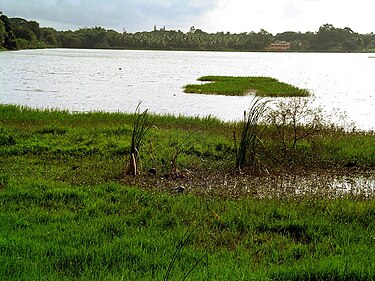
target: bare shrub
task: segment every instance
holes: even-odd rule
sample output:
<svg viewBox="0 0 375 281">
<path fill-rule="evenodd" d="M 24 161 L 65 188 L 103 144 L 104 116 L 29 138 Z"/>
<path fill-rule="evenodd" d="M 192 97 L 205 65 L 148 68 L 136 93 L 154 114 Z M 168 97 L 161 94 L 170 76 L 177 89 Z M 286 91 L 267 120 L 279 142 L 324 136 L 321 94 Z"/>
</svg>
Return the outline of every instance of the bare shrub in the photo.
<svg viewBox="0 0 375 281">
<path fill-rule="evenodd" d="M 276 104 L 276 109 L 272 110 L 269 115 L 270 123 L 276 128 L 277 134 L 283 146 L 286 150 L 295 149 L 298 142 L 310 136 L 315 135 L 328 124 L 324 121 L 324 116 L 322 108 L 312 108 L 310 104 L 310 100 L 306 98 L 296 97 L 291 98 L 279 100 Z"/>
</svg>

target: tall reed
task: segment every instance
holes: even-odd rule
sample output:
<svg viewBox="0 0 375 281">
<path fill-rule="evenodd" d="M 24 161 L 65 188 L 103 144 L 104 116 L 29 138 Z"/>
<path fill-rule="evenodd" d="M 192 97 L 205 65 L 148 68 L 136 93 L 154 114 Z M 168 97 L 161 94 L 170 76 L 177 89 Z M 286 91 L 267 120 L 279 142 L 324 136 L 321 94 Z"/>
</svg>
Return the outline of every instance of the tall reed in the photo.
<svg viewBox="0 0 375 281">
<path fill-rule="evenodd" d="M 148 109 L 147 109 L 141 113 L 140 108 L 141 103 L 139 103 L 135 111 L 133 127 L 131 144 L 130 149 L 130 157 L 127 170 L 127 174 L 132 175 L 137 175 L 138 172 L 137 163 L 138 165 L 140 147 L 145 136 L 150 127 L 149 124 L 149 118 Z"/>
<path fill-rule="evenodd" d="M 260 124 L 268 108 L 267 106 L 268 100 L 264 100 L 260 98 L 255 97 L 252 101 L 250 107 L 248 111 L 244 111 L 244 119 L 242 123 L 241 139 L 238 147 L 237 144 L 236 134 L 234 132 L 234 141 L 236 156 L 236 170 L 240 173 L 242 168 L 248 164 L 254 164 L 257 153 L 258 147 L 261 142 L 261 137 L 263 133 L 267 126 Z"/>
</svg>

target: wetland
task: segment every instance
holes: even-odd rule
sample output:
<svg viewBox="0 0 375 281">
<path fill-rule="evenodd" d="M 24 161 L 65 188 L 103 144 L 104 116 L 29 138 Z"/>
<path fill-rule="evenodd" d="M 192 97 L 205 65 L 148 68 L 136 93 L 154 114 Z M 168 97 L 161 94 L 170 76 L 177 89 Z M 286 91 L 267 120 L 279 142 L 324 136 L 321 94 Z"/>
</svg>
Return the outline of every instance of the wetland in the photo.
<svg viewBox="0 0 375 281">
<path fill-rule="evenodd" d="M 361 76 L 354 75 L 369 61 L 333 72 L 330 62 L 343 63 L 364 59 L 361 54 L 305 54 L 262 54 L 233 54 L 222 53 L 64 50 L 36 50 L 1 54 L 10 67 L 1 64 L 0 147 L 0 276 L 7 280 L 231 280 L 372 280 L 375 275 L 374 257 L 375 136 L 373 131 L 372 88 L 364 71 Z M 196 95 L 183 93 L 183 85 L 196 83 L 196 78 L 211 74 L 234 76 L 268 76 L 312 92 L 315 97 L 276 99 L 269 110 L 258 109 L 254 104 L 262 105 L 265 100 L 247 96 Z M 328 112 L 338 105 L 341 109 L 350 106 L 349 118 L 357 121 L 354 127 L 345 122 L 335 122 L 339 116 Z M 298 61 L 291 75 L 279 70 L 291 59 Z M 141 63 L 131 68 L 130 61 L 135 58 L 138 62 L 151 60 L 156 67 L 147 67 Z M 140 133 L 139 147 L 132 148 L 135 131 Z M 353 85 L 343 78 L 350 75 L 359 83 Z M 129 173 L 129 164 L 135 151 L 133 173 Z M 325 59 L 325 69 L 317 62 L 316 57 Z M 242 149 L 245 154 L 245 161 L 237 161 Z M 174 63 L 185 59 L 185 63 L 173 68 Z M 259 112 L 268 117 L 257 119 Z M 260 70 L 259 58 L 265 62 Z M 13 59 L 18 54 L 22 59 Z"/>
</svg>

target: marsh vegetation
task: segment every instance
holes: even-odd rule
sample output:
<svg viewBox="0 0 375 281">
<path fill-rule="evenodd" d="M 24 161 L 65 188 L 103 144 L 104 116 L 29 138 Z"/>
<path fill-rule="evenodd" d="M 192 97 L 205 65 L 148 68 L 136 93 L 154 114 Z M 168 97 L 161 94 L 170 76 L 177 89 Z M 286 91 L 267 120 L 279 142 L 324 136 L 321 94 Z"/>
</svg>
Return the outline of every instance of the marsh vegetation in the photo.
<svg viewBox="0 0 375 281">
<path fill-rule="evenodd" d="M 127 175 L 126 170 L 131 152 L 134 123 L 145 111 L 135 114 L 107 113 L 96 112 L 73 114 L 65 111 L 35 110 L 23 107 L 2 105 L 0 109 L 0 252 L 0 276 L 5 280 L 42 279 L 65 280 L 164 280 L 180 280 L 187 276 L 187 280 L 242 280 L 255 279 L 296 280 L 326 279 L 345 280 L 369 280 L 375 276 L 373 239 L 374 235 L 374 190 L 357 188 L 346 191 L 329 188 L 329 181 L 316 181 L 311 189 L 303 184 L 307 174 L 320 179 L 325 175 L 335 174 L 353 178 L 362 177 L 370 186 L 375 164 L 374 137 L 373 132 L 348 132 L 339 128 L 322 127 L 295 142 L 293 124 L 268 125 L 265 131 L 262 122 L 258 124 L 262 134 L 256 134 L 263 142 L 257 146 L 255 161 L 245 161 L 240 174 L 236 170 L 236 150 L 233 138 L 233 131 L 240 137 L 244 123 L 226 123 L 211 117 L 193 118 L 151 115 L 146 112 L 150 127 L 137 150 L 139 163 L 136 175 Z M 352 168 L 344 168 L 345 164 L 355 158 L 357 165 Z M 174 187 L 185 186 L 184 192 L 178 193 Z M 184 237 L 184 246 L 174 255 Z M 293 182 L 302 183 L 297 190 Z M 156 173 L 150 173 L 149 168 L 154 168 Z"/>
<path fill-rule="evenodd" d="M 208 83 L 194 84 L 184 85 L 184 92 L 188 93 L 207 94 L 225 95 L 234 96 L 239 95 L 237 96 L 253 94 L 258 96 L 275 97 L 292 97 L 296 96 L 305 97 L 310 95 L 308 90 L 299 88 L 279 81 L 277 79 L 269 77 L 245 77 L 223 76 L 204 76 L 197 79 L 198 81 L 205 82 L 210 82 Z"/>
</svg>

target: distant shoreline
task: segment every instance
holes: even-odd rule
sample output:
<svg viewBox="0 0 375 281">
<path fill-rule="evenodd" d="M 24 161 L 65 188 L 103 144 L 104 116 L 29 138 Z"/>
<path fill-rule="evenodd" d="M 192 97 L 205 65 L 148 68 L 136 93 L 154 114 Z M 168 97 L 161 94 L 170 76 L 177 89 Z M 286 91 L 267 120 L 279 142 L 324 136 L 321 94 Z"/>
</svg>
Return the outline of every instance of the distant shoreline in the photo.
<svg viewBox="0 0 375 281">
<path fill-rule="evenodd" d="M 262 29 L 258 32 L 227 33 L 221 32 L 209 33 L 193 26 L 186 32 L 165 29 L 165 27 L 148 31 L 129 33 L 125 30 L 121 33 L 113 30 L 108 30 L 99 26 L 82 28 L 74 31 L 58 31 L 52 28 L 42 27 L 35 21 L 18 18 L 9 18 L 1 13 L 0 23 L 5 27 L 1 34 L 0 47 L 10 50 L 25 49 L 39 49 L 55 47 L 66 48 L 107 49 L 154 50 L 214 51 L 247 52 L 335 52 L 340 53 L 375 52 L 375 34 L 359 34 L 347 27 L 338 29 L 331 24 L 320 25 L 318 32 L 308 32 L 304 33 L 288 31 L 274 35 Z"/>
<path fill-rule="evenodd" d="M 82 48 L 60 47 L 46 47 L 44 48 L 31 48 L 14 50 L 0 49 L 0 52 L 16 51 L 29 50 L 36 50 L 59 49 L 64 49 L 69 50 L 67 49 L 78 50 L 102 50 L 125 51 L 127 50 L 132 51 L 153 51 L 190 52 L 207 52 L 242 53 L 308 53 L 315 54 L 313 53 L 321 54 L 325 53 L 330 54 L 336 54 L 334 53 L 341 54 L 375 54 L 375 50 L 373 51 L 366 50 L 364 51 L 351 52 L 329 51 L 322 51 L 300 50 L 287 50 L 283 51 L 271 50 L 256 50 L 252 51 L 240 50 L 214 50 L 207 49 L 202 50 L 200 49 L 154 49 L 146 48 L 142 49 L 134 48 Z M 375 58 L 375 56 L 369 56 L 369 58 Z"/>
</svg>

